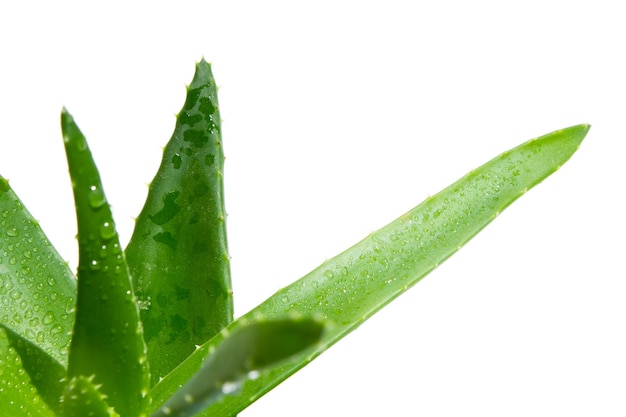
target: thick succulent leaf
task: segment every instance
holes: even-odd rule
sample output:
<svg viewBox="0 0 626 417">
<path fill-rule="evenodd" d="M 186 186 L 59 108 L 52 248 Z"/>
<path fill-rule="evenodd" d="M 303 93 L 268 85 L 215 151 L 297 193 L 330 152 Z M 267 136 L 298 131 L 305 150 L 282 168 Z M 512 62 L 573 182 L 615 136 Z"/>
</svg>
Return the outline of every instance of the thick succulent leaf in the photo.
<svg viewBox="0 0 626 417">
<path fill-rule="evenodd" d="M 12 331 L 0 325 L 0 333 L 4 330 L 4 334 L 10 347 L 18 354 L 22 369 L 19 372 L 23 382 L 31 384 L 33 388 L 32 394 L 41 398 L 48 406 L 52 410 L 58 413 L 60 410 L 60 400 L 62 396 L 64 384 L 62 383 L 67 373 L 66 369 L 57 361 L 34 344 L 16 334 Z M 0 402 L 7 402 L 3 391 L 0 395 Z M 0 375 L 5 374 L 0 368 Z M 4 352 L 3 348 L 0 352 Z"/>
<path fill-rule="evenodd" d="M 85 138 L 76 125 L 71 115 L 63 110 L 61 120 L 70 176 L 72 180 L 77 218 L 79 251 L 77 307 L 75 324 L 70 348 L 68 373 L 70 378 L 95 375 L 94 383 L 102 386 L 101 390 L 108 398 L 109 403 L 120 415 L 134 417 L 141 415 L 148 401 L 149 378 L 145 347 L 136 299 L 133 293 L 127 265 L 121 248 L 109 205 L 104 194 L 99 174 L 91 155 Z"/>
<path fill-rule="evenodd" d="M 94 385 L 93 378 L 79 376 L 71 379 L 64 394 L 63 401 L 63 417 L 120 417 L 113 408 L 108 405 L 106 397 L 100 390 L 100 386 Z"/>
<path fill-rule="evenodd" d="M 227 248 L 223 186 L 222 178 L 224 157 L 221 140 L 221 124 L 215 82 L 209 64 L 203 60 L 197 64 L 194 79 L 188 88 L 186 102 L 177 117 L 177 124 L 172 137 L 165 149 L 161 166 L 150 186 L 147 202 L 137 220 L 133 235 L 125 252 L 134 282 L 135 291 L 139 301 L 153 384 L 168 373 L 194 351 L 196 345 L 203 344 L 233 320 L 233 309 L 229 258 Z"/>
<path fill-rule="evenodd" d="M 385 305 L 412 286 L 455 252 L 497 216 L 506 207 L 565 163 L 577 149 L 589 129 L 589 125 L 579 125 L 551 133 L 523 144 L 499 156 L 475 170 L 386 226 L 322 265 L 291 285 L 281 290 L 244 316 L 234 321 L 228 328 L 233 331 L 244 321 L 261 316 L 271 319 L 279 319 L 291 315 L 308 316 L 319 313 L 335 325 L 324 333 L 322 341 L 314 353 L 294 356 L 285 365 L 246 383 L 239 395 L 227 397 L 207 409 L 201 416 L 234 415 L 306 364 L 328 347 L 347 334 Z M 221 341 L 217 337 L 200 348 L 152 390 L 153 400 L 157 404 L 170 397 L 181 384 L 195 373 L 210 350 Z"/>
<path fill-rule="evenodd" d="M 0 300 L 0 324 L 5 326 L 21 337 L 37 345 L 61 364 L 67 366 L 67 356 L 70 339 L 69 335 L 74 323 L 73 310 L 76 299 L 76 281 L 67 264 L 62 260 L 41 229 L 38 223 L 27 210 L 4 178 L 0 177 Z"/>
<path fill-rule="evenodd" d="M 267 368 L 283 360 L 316 344 L 321 338 L 324 328 L 322 322 L 309 319 L 286 319 L 275 321 L 262 320 L 246 323 L 239 326 L 231 333 L 224 332 L 222 341 L 211 353 L 199 371 L 158 410 L 152 417 L 192 417 L 211 404 L 219 401 L 225 396 L 237 392 L 246 380 L 256 378 Z"/>
<path fill-rule="evenodd" d="M 16 335 L 7 331 L 5 327 L 0 326 L 0 416 L 15 417 L 55 417 L 56 415 L 52 409 L 46 403 L 38 391 L 36 386 L 27 372 L 18 351 L 15 346 L 16 342 Z"/>
</svg>

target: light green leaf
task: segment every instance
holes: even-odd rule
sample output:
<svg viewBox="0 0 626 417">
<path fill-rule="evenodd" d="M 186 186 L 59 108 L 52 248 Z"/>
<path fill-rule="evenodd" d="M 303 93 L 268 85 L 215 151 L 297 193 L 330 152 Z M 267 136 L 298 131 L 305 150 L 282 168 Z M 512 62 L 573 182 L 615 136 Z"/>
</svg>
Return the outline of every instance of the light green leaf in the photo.
<svg viewBox="0 0 626 417">
<path fill-rule="evenodd" d="M 38 346 L 23 338 L 6 328 L 0 325 L 0 331 L 4 330 L 4 334 L 10 347 L 18 354 L 22 369 L 17 372 L 21 376 L 22 382 L 31 384 L 33 388 L 31 391 L 33 395 L 40 397 L 48 406 L 53 412 L 60 412 L 60 400 L 62 396 L 64 386 L 63 381 L 66 375 L 66 370 L 62 365 L 49 355 L 42 351 Z M 4 391 L 0 395 L 0 402 L 6 402 Z M 0 369 L 0 376 L 4 374 Z"/>
<path fill-rule="evenodd" d="M 148 402 L 149 377 L 145 345 L 135 297 L 133 293 L 127 266 L 109 206 L 104 193 L 97 168 L 93 160 L 85 138 L 76 125 L 71 115 L 63 110 L 61 120 L 69 171 L 72 181 L 77 218 L 79 255 L 76 318 L 70 349 L 68 373 L 70 378 L 94 376 L 94 383 L 102 386 L 101 392 L 107 396 L 109 404 L 123 417 L 134 417 L 143 415 Z"/>
<path fill-rule="evenodd" d="M 0 300 L 0 324 L 11 330 L 21 337 L 37 345 L 62 365 L 67 366 L 67 357 L 71 331 L 74 321 L 73 310 L 76 300 L 76 281 L 67 264 L 62 260 L 41 229 L 38 223 L 27 210 L 4 178 L 0 177 Z"/>
<path fill-rule="evenodd" d="M 4 327 L 0 326 L 0 416 L 15 417 L 56 417 L 55 413 L 46 403 L 38 391 L 36 386 L 30 376 L 25 370 L 22 360 L 18 351 L 14 346 L 16 342 L 15 334 L 10 334 Z"/>
<path fill-rule="evenodd" d="M 210 355 L 197 373 L 161 407 L 152 417 L 191 417 L 210 405 L 221 400 L 224 396 L 235 394 L 246 380 L 256 378 L 267 368 L 293 355 L 311 347 L 320 340 L 325 326 L 319 321 L 307 319 L 285 319 L 277 321 L 269 321 L 265 320 L 243 323 L 232 332 L 223 334 L 224 338 Z"/>
<path fill-rule="evenodd" d="M 334 324 L 324 335 L 315 352 L 295 356 L 279 368 L 246 383 L 239 395 L 230 396 L 208 408 L 201 416 L 227 416 L 235 414 L 312 360 L 317 355 L 360 325 L 366 319 L 416 283 L 454 253 L 496 217 L 506 207 L 565 163 L 578 148 L 589 129 L 589 125 L 579 125 L 551 133 L 523 144 L 499 156 L 471 172 L 453 184 L 347 250 L 322 265 L 291 285 L 281 290 L 228 327 L 232 332 L 244 322 L 258 316 L 263 316 L 269 319 L 279 319 L 294 315 L 304 317 L 319 314 Z M 216 337 L 204 345 L 151 390 L 155 406 L 169 398 L 183 382 L 195 373 L 210 350 L 221 341 Z"/>
<path fill-rule="evenodd" d="M 164 152 L 160 168 L 151 184 L 146 204 L 138 217 L 133 235 L 125 252 L 139 301 L 153 384 L 168 373 L 195 350 L 195 346 L 203 344 L 233 320 L 233 308 L 229 258 L 227 248 L 223 185 L 223 169 L 224 157 L 221 139 L 221 124 L 215 81 L 208 63 L 203 60 L 197 64 L 195 76 L 187 91 L 187 99 L 177 118 L 176 128 Z"/>
</svg>

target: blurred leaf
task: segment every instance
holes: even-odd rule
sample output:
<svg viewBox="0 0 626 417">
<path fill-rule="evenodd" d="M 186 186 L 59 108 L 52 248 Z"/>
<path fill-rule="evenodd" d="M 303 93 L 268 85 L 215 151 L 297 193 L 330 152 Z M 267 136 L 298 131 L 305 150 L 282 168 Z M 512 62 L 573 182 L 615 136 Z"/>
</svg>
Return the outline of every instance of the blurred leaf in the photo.
<svg viewBox="0 0 626 417">
<path fill-rule="evenodd" d="M 304 319 L 275 321 L 256 321 L 243 324 L 231 333 L 227 333 L 222 341 L 209 356 L 199 371 L 156 412 L 152 417 L 191 417 L 211 404 L 219 401 L 226 395 L 235 394 L 246 380 L 257 378 L 266 368 L 314 345 L 319 341 L 325 326 L 319 321 Z"/>
</svg>

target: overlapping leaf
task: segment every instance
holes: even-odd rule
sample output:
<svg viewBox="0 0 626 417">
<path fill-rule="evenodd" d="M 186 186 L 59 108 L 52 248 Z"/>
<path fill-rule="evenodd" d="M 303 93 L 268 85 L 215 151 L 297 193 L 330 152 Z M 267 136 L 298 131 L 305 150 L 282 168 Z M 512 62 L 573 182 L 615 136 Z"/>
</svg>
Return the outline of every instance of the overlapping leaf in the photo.
<svg viewBox="0 0 626 417">
<path fill-rule="evenodd" d="M 231 333 L 222 332 L 223 340 L 211 353 L 198 372 L 155 412 L 152 417 L 192 417 L 212 404 L 222 401 L 225 396 L 236 394 L 246 380 L 255 379 L 269 367 L 315 345 L 321 338 L 325 325 L 320 321 L 308 319 L 284 319 L 277 321 L 260 320 L 242 323 Z"/>
<path fill-rule="evenodd" d="M 54 360 L 45 354 L 46 358 L 40 369 L 34 373 L 34 380 L 30 377 L 27 367 L 33 363 L 27 364 L 22 359 L 21 354 L 27 358 L 33 358 L 39 348 L 8 330 L 0 325 L 0 416 L 21 417 L 56 417 L 55 411 L 59 409 L 58 398 L 56 405 L 49 406 L 46 401 L 60 385 L 60 380 L 55 374 L 53 366 L 49 366 L 48 359 Z M 51 377 L 49 382 L 52 386 L 46 387 L 44 381 L 44 388 L 39 383 L 43 377 Z M 43 388 L 43 393 L 38 392 L 38 388 Z M 32 356 L 26 352 L 31 349 Z"/>
<path fill-rule="evenodd" d="M 283 366 L 245 384 L 240 395 L 230 396 L 208 408 L 201 416 L 228 416 L 237 413 L 306 364 L 325 349 L 347 334 L 385 305 L 412 286 L 454 253 L 509 205 L 528 190 L 554 172 L 572 156 L 587 133 L 589 126 L 580 125 L 558 131 L 527 142 L 499 156 L 478 168 L 391 223 L 322 265 L 291 285 L 281 290 L 247 314 L 233 322 L 229 327 L 233 331 L 243 322 L 254 317 L 277 319 L 295 315 L 304 317 L 319 313 L 335 324 L 326 332 L 316 352 L 294 357 Z M 217 336 L 197 351 L 152 390 L 156 405 L 172 395 L 181 384 L 197 371 L 208 352 L 221 341 Z"/>
<path fill-rule="evenodd" d="M 444 261 L 521 195 L 555 171 L 575 152 L 590 126 L 579 125 L 540 137 L 502 154 L 276 294 L 244 316 L 231 323 L 233 310 L 226 236 L 222 181 L 223 157 L 216 89 L 210 66 L 204 60 L 199 63 L 184 106 L 141 215 L 125 256 L 121 250 L 113 219 L 84 136 L 66 111 L 62 112 L 62 126 L 75 198 L 79 237 L 78 299 L 74 321 L 76 281 L 10 187 L 0 176 L 0 415 L 54 417 L 58 416 L 141 417 L 147 414 L 150 396 L 155 416 L 232 416 L 306 364 Z M 153 384 L 163 378 L 149 393 L 148 361 L 154 367 Z M 139 308 L 147 328 L 148 350 L 144 344 Z M 141 299 L 135 299 L 128 263 Z M 320 320 L 333 322 L 322 335 Z M 272 368 L 259 374 L 255 371 L 271 364 Z"/>
</svg>

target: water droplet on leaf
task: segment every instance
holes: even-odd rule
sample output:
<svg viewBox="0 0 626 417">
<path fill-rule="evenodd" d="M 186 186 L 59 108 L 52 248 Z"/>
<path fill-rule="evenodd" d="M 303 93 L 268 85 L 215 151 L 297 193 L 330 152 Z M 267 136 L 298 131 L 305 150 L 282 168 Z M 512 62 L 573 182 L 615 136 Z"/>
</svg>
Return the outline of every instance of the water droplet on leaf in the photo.
<svg viewBox="0 0 626 417">
<path fill-rule="evenodd" d="M 48 325 L 54 322 L 55 320 L 54 314 L 52 311 L 48 311 L 44 316 L 42 322 L 44 325 Z"/>
<path fill-rule="evenodd" d="M 106 222 L 100 226 L 100 237 L 103 239 L 108 240 L 114 237 L 116 233 L 114 225 L 112 222 Z"/>
<path fill-rule="evenodd" d="M 89 204 L 92 208 L 96 209 L 102 207 L 106 202 L 106 200 L 103 191 L 95 185 L 90 186 L 90 191 L 87 196 Z"/>
</svg>

